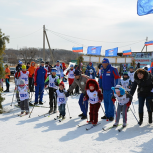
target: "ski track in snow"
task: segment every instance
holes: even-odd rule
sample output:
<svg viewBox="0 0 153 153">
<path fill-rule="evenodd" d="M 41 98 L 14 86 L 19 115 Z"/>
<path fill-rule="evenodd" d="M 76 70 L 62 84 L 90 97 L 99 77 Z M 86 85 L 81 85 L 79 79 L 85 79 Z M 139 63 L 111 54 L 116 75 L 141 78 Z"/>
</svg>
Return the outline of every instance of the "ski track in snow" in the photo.
<svg viewBox="0 0 153 153">
<path fill-rule="evenodd" d="M 30 119 L 28 114 L 28 116 L 19 117 L 16 115 L 20 113 L 20 109 L 14 106 L 14 102 L 11 108 L 10 104 L 12 100 L 14 86 L 11 82 L 10 93 L 6 93 L 5 97 L 5 101 L 2 103 L 5 110 L 12 110 L 10 113 L 0 114 L 0 138 L 0 153 L 60 153 L 112 153 L 128 153 L 130 152 L 135 153 L 139 152 L 144 153 L 153 153 L 153 125 L 148 125 L 148 116 L 146 106 L 144 106 L 144 121 L 141 127 L 139 127 L 131 111 L 128 112 L 127 126 L 122 132 L 118 132 L 119 127 L 110 130 L 106 132 L 102 130 L 102 127 L 107 127 L 112 126 L 114 122 L 109 122 L 100 119 L 104 115 L 101 108 L 99 109 L 99 121 L 101 124 L 95 127 L 88 131 L 85 130 L 92 125 L 88 125 L 78 128 L 78 124 L 82 124 L 86 122 L 86 120 L 81 120 L 78 116 L 81 112 L 78 104 L 78 100 L 79 96 L 75 97 L 68 97 L 68 105 L 70 113 L 73 119 L 69 119 L 69 115 L 66 106 L 66 119 L 60 123 L 54 120 L 57 114 L 54 114 L 49 117 L 39 117 L 37 116 L 49 111 L 48 108 L 35 107 Z M 136 92 L 133 98 L 134 105 L 136 112 L 135 114 L 138 119 L 138 109 L 137 94 Z M 47 102 L 43 106 L 49 106 L 49 96 L 45 90 L 43 100 Z M 120 119 L 120 123 L 122 123 L 122 116 Z M 65 83 L 67 88 L 69 84 Z M 34 94 L 32 98 L 34 102 Z M 133 107 L 131 104 L 131 108 L 133 111 Z M 30 111 L 32 108 L 30 106 Z M 5 90 L 5 84 L 4 87 Z"/>
</svg>

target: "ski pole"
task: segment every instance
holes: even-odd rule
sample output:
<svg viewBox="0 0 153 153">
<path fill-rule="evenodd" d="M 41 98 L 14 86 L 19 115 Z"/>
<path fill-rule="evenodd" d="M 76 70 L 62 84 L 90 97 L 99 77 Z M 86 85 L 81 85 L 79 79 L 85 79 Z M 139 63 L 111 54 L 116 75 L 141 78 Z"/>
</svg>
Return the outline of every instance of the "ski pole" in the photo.
<svg viewBox="0 0 153 153">
<path fill-rule="evenodd" d="M 14 91 L 12 99 L 12 102 L 10 106 L 12 106 L 14 97 L 15 89 Z"/>
<path fill-rule="evenodd" d="M 132 102 L 134 113 L 136 113 L 133 102 Z"/>
<path fill-rule="evenodd" d="M 139 125 L 140 125 L 138 120 L 130 107 L 129 107 L 131 111 Z"/>
<path fill-rule="evenodd" d="M 73 117 L 70 117 L 69 106 L 68 108 L 68 104 L 67 102 L 67 107 L 69 114 L 70 119 Z"/>
<path fill-rule="evenodd" d="M 86 103 L 85 103 L 85 110 L 86 110 L 86 114 L 87 114 L 87 123 L 88 123 L 88 113 L 87 113 L 87 109 L 88 109 L 86 105 Z M 87 104 L 88 104 L 88 101 Z M 84 101 L 85 102 L 85 101 Z"/>
<path fill-rule="evenodd" d="M 108 121 L 108 118 L 107 117 L 101 104 L 100 104 L 103 112 L 106 117 L 106 121 Z"/>
</svg>

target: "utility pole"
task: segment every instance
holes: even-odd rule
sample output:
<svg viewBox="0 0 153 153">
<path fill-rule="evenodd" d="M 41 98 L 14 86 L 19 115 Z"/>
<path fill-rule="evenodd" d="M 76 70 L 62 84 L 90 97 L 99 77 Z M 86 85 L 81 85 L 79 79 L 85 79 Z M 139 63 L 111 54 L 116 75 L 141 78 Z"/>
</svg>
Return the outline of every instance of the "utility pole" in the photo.
<svg viewBox="0 0 153 153">
<path fill-rule="evenodd" d="M 51 50 L 49 42 L 46 31 L 45 30 L 45 34 L 47 41 L 50 51 L 51 57 L 52 57 L 53 65 L 55 64 L 52 52 L 52 50 Z"/>
<path fill-rule="evenodd" d="M 45 25 L 43 25 L 43 60 L 45 63 Z"/>
</svg>

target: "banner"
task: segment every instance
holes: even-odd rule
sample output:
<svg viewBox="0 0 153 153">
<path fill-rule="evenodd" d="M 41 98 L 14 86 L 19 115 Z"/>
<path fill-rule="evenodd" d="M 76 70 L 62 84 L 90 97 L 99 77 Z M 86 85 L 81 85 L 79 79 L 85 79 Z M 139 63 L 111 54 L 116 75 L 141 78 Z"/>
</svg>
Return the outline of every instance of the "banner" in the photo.
<svg viewBox="0 0 153 153">
<path fill-rule="evenodd" d="M 87 50 L 87 54 L 96 55 L 101 55 L 101 50 L 102 46 L 89 46 Z"/>
<path fill-rule="evenodd" d="M 105 56 L 117 56 L 118 51 L 118 47 L 116 48 L 105 50 Z"/>
<path fill-rule="evenodd" d="M 131 55 L 132 54 L 131 50 L 126 50 L 124 51 L 123 52 L 123 56 L 126 55 Z"/>
<path fill-rule="evenodd" d="M 72 50 L 74 52 L 83 52 L 83 47 L 73 47 Z"/>
<path fill-rule="evenodd" d="M 149 14 L 153 13 L 153 0 L 138 0 L 137 5 L 137 14 L 140 16 Z"/>
</svg>

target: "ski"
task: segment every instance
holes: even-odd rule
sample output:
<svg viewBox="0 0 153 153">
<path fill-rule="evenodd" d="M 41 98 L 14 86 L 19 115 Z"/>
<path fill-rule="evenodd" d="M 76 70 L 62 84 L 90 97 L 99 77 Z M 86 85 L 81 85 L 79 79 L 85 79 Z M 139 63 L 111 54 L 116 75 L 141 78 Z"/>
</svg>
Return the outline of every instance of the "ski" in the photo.
<svg viewBox="0 0 153 153">
<path fill-rule="evenodd" d="M 123 126 L 119 129 L 118 130 L 120 133 L 125 127 L 126 129 L 126 126 Z"/>
<path fill-rule="evenodd" d="M 85 126 L 91 124 L 89 123 L 84 123 L 86 124 L 78 125 L 78 127 L 80 127 Z"/>
<path fill-rule="evenodd" d="M 54 118 L 54 120 L 58 120 L 62 117 L 56 116 L 58 117 Z"/>
<path fill-rule="evenodd" d="M 85 129 L 88 130 L 89 130 L 97 126 L 98 125 L 102 124 L 100 123 L 95 124 L 97 125 L 93 125 L 90 127 Z"/>
<path fill-rule="evenodd" d="M 117 127 L 123 125 L 121 124 L 116 125 L 118 126 L 113 126 L 106 128 L 101 128 L 105 131 L 108 131 L 109 130 Z"/>
<path fill-rule="evenodd" d="M 49 114 L 49 112 L 41 115 L 38 115 L 39 117 L 44 116 L 48 114 Z"/>
<path fill-rule="evenodd" d="M 45 117 L 49 117 L 54 114 L 55 114 L 55 112 L 51 112 L 50 114 L 49 112 L 47 116 L 47 114 L 43 116 Z"/>
<path fill-rule="evenodd" d="M 63 118 L 58 120 L 60 121 L 58 122 L 61 122 L 67 118 Z"/>
</svg>

